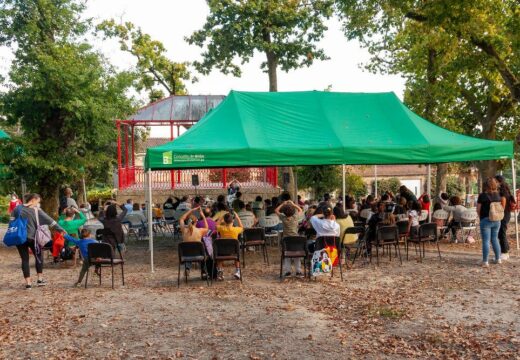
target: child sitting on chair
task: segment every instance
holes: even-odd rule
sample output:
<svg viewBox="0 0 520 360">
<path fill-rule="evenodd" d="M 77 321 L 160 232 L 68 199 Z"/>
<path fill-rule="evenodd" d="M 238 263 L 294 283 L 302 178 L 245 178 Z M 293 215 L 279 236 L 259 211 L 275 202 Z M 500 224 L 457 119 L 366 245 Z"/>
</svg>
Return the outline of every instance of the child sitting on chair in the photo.
<svg viewBox="0 0 520 360">
<path fill-rule="evenodd" d="M 89 230 L 85 229 L 81 229 L 81 239 L 77 239 L 67 234 L 64 235 L 65 239 L 79 247 L 83 260 L 83 264 L 80 272 L 78 280 L 74 286 L 78 287 L 80 286 L 84 276 L 88 270 L 90 265 L 88 259 L 88 244 L 95 243 L 99 242 L 90 238 L 91 234 Z"/>
</svg>

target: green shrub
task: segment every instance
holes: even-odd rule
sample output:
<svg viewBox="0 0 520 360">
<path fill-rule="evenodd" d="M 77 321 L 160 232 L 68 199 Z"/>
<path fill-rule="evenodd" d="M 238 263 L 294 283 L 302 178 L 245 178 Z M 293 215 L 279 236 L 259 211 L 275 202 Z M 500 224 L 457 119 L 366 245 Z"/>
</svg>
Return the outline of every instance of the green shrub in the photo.
<svg viewBox="0 0 520 360">
<path fill-rule="evenodd" d="M 397 194 L 401 185 L 401 183 L 399 179 L 395 177 L 390 178 L 378 180 L 378 192 L 379 194 L 383 194 L 388 191 L 392 192 L 393 194 Z M 372 187 L 375 191 L 375 181 L 372 181 Z"/>
<path fill-rule="evenodd" d="M 462 196 L 465 192 L 465 188 L 461 181 L 460 181 L 458 177 L 452 176 L 448 176 L 447 179 L 446 187 L 446 191 L 449 196 L 449 197 L 456 196 Z"/>
<path fill-rule="evenodd" d="M 10 196 L 0 196 L 0 223 L 7 223 L 9 220 L 9 216 L 8 209 L 10 200 Z"/>
</svg>

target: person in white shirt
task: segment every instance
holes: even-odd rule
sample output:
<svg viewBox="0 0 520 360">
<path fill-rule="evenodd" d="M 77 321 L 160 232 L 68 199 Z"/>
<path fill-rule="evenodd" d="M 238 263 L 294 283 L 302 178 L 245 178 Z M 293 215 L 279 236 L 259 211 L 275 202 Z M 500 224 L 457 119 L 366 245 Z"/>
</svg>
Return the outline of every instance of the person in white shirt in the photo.
<svg viewBox="0 0 520 360">
<path fill-rule="evenodd" d="M 316 237 L 331 236 L 340 237 L 340 228 L 339 224 L 335 220 L 335 216 L 333 215 L 333 211 L 331 207 L 325 207 L 322 214 L 313 215 L 310 220 L 312 226 L 316 232 Z"/>
<path fill-rule="evenodd" d="M 188 196 L 183 196 L 180 203 L 177 208 L 177 210 L 182 211 L 192 210 L 191 209 L 191 204 Z"/>
</svg>

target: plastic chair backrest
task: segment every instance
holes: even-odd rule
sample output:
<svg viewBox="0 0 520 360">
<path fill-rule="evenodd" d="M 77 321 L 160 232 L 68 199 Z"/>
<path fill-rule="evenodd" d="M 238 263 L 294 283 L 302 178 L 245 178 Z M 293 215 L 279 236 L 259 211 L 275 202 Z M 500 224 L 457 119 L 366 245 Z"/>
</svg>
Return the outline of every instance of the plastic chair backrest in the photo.
<svg viewBox="0 0 520 360">
<path fill-rule="evenodd" d="M 248 228 L 244 229 L 243 235 L 244 241 L 265 240 L 265 229 L 260 227 L 255 227 L 257 228 L 250 227 L 252 228 Z"/>
<path fill-rule="evenodd" d="M 244 229 L 251 228 L 254 226 L 254 222 L 255 220 L 253 216 L 242 216 L 244 217 L 240 217 L 241 222 L 242 222 Z"/>
<path fill-rule="evenodd" d="M 307 238 L 304 236 L 287 236 L 282 239 L 282 251 L 303 251 L 307 253 Z"/>
<path fill-rule="evenodd" d="M 437 237 L 438 232 L 438 228 L 436 223 L 426 223 L 419 226 L 419 237 L 423 238 L 426 237 Z"/>
<path fill-rule="evenodd" d="M 275 215 L 268 215 L 270 216 L 266 216 L 260 219 L 259 222 L 260 227 L 268 228 L 277 226 L 280 222 L 280 219 Z"/>
<path fill-rule="evenodd" d="M 143 223 L 141 219 L 137 214 L 131 214 L 133 213 L 126 215 L 125 219 L 129 222 L 132 227 L 142 227 L 143 225 Z"/>
<path fill-rule="evenodd" d="M 432 216 L 434 220 L 447 220 L 449 216 L 449 213 L 446 211 L 441 209 L 435 211 Z"/>
<path fill-rule="evenodd" d="M 345 230 L 345 234 L 360 234 L 365 232 L 365 228 L 362 226 L 353 226 L 355 227 L 350 227 Z"/>
<path fill-rule="evenodd" d="M 179 259 L 181 259 L 188 256 L 190 257 L 197 256 L 205 256 L 205 251 L 202 242 L 198 242 L 192 241 L 194 242 L 182 242 L 178 244 Z"/>
<path fill-rule="evenodd" d="M 478 216 L 477 212 L 472 210 L 465 210 L 461 215 L 461 222 L 463 222 L 467 223 L 476 221 L 476 220 Z"/>
<path fill-rule="evenodd" d="M 114 258 L 113 253 L 113 249 L 111 245 L 106 243 L 92 243 L 87 245 L 88 255 L 89 261 L 97 258 L 106 259 L 112 259 Z"/>
<path fill-rule="evenodd" d="M 398 231 L 397 226 L 393 225 L 391 226 L 382 226 L 377 229 L 377 239 L 380 241 L 397 241 L 398 237 Z"/>
<path fill-rule="evenodd" d="M 333 245 L 337 247 L 337 248 L 339 252 L 340 246 L 340 239 L 339 237 L 329 236 L 321 236 L 316 239 L 315 246 L 315 250 L 320 250 L 330 245 L 331 246 Z"/>
<path fill-rule="evenodd" d="M 407 220 L 396 221 L 396 226 L 399 234 L 403 234 L 407 233 L 409 224 L 409 221 Z"/>
<path fill-rule="evenodd" d="M 234 239 L 230 239 L 220 238 L 222 239 L 217 239 L 213 241 L 213 249 L 215 256 L 226 255 L 237 255 L 238 257 L 239 251 L 239 244 L 238 240 Z"/>
</svg>

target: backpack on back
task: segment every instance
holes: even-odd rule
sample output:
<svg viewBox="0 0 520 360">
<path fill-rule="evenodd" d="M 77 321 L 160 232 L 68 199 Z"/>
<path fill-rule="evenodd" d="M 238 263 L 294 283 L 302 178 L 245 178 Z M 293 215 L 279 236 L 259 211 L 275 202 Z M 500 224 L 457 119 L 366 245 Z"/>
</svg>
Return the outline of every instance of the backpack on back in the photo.
<svg viewBox="0 0 520 360">
<path fill-rule="evenodd" d="M 501 221 L 504 217 L 504 209 L 500 201 L 492 201 L 490 196 L 488 194 L 488 197 L 490 201 L 489 220 L 492 221 Z"/>
</svg>

